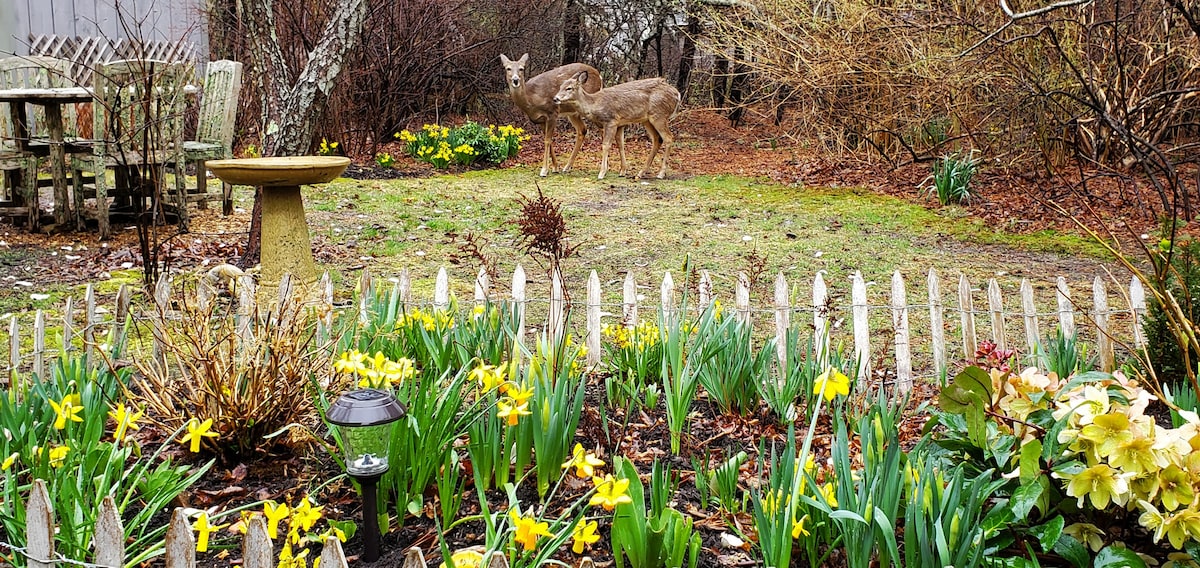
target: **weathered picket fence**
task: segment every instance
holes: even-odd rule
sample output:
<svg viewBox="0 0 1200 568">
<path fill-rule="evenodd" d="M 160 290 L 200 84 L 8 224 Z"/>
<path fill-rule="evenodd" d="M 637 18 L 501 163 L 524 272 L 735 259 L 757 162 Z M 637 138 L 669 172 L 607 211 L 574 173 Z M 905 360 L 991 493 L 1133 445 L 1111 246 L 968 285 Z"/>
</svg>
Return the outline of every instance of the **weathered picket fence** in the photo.
<svg viewBox="0 0 1200 568">
<path fill-rule="evenodd" d="M 926 303 L 910 302 L 907 283 L 898 270 L 891 275 L 889 292 L 882 302 L 868 302 L 868 283 L 858 271 L 850 279 L 850 305 L 837 305 L 834 300 L 846 295 L 832 291 L 820 272 L 811 282 L 811 302 L 793 302 L 794 291 L 783 273 L 775 277 L 771 306 L 751 306 L 751 279 L 743 272 L 735 278 L 732 313 L 753 325 L 758 317 L 776 339 L 779 360 L 784 360 L 788 328 L 795 325 L 811 325 L 816 348 L 828 351 L 834 338 L 852 345 L 860 380 L 867 381 L 874 371 L 886 372 L 900 391 L 907 391 L 918 372 L 937 377 L 952 359 L 972 359 L 981 339 L 989 339 L 1001 348 L 1024 346 L 1031 354 L 1037 347 L 1048 322 L 1070 335 L 1086 330 L 1102 369 L 1113 368 L 1117 343 L 1137 349 L 1146 343 L 1141 327 L 1146 308 L 1145 291 L 1136 278 L 1112 291 L 1099 275 L 1090 282 L 1090 307 L 1073 298 L 1071 287 L 1063 276 L 1055 280 L 1053 310 L 1039 312 L 1030 280 L 1021 280 L 1017 310 L 1007 308 L 998 281 L 993 277 L 986 284 L 986 309 L 975 308 L 976 292 L 966 277 L 960 274 L 955 292 L 945 294 L 937 271 L 930 269 L 926 275 Z M 81 328 L 77 306 L 70 297 L 64 305 L 60 345 L 47 346 L 47 319 L 39 309 L 33 318 L 32 353 L 22 354 L 22 334 L 16 315 L 9 321 L 9 378 L 26 369 L 42 376 L 47 360 L 57 353 L 94 349 L 102 331 L 118 339 L 131 331 L 125 327 L 130 311 L 130 290 L 122 286 L 111 310 L 101 309 L 90 284 L 85 293 Z M 582 329 L 590 365 L 601 362 L 601 331 L 605 322 L 636 326 L 643 307 L 668 315 L 709 305 L 716 299 L 711 272 L 701 269 L 694 293 L 681 291 L 668 271 L 660 281 L 658 302 L 646 302 L 632 271 L 619 280 L 621 302 L 607 302 L 597 271 L 589 273 L 582 308 L 586 316 Z M 489 275 L 481 268 L 474 282 L 473 303 L 508 302 L 517 313 L 521 330 L 530 330 L 527 314 L 531 302 L 547 305 L 543 330 L 553 338 L 568 332 L 569 297 L 560 274 L 551 275 L 548 299 L 529 298 L 526 272 L 518 264 L 505 298 L 493 291 Z M 364 270 L 357 282 L 358 297 L 368 297 L 381 287 L 391 285 L 390 293 L 406 305 L 445 309 L 451 306 L 451 281 L 444 267 L 436 273 L 432 301 L 413 301 L 412 280 L 407 270 L 383 281 Z M 156 286 L 150 302 L 132 319 L 139 329 L 148 323 L 156 358 L 161 352 L 166 325 L 177 297 L 165 276 Z M 236 327 L 241 338 L 250 340 L 262 315 L 255 304 L 256 292 L 252 277 L 237 277 Z M 318 283 L 315 304 L 318 308 L 318 341 L 323 344 L 330 334 L 335 308 L 332 280 L 327 273 Z M 203 310 L 214 300 L 219 278 L 202 278 L 193 301 Z M 276 296 L 285 300 L 294 297 L 293 284 L 285 277 Z M 1109 293 L 1116 293 L 1129 308 L 1110 309 Z M 358 310 L 365 320 L 370 306 L 364 302 L 335 309 Z M 296 310 L 270 315 L 275 321 L 298 314 Z M 851 335 L 843 338 L 845 318 L 850 320 Z M 882 322 L 869 316 L 872 312 L 886 312 Z M 915 323 L 923 333 L 913 334 Z"/>
<path fill-rule="evenodd" d="M 61 564 L 79 564 L 80 559 L 66 559 L 55 552 L 55 526 L 54 513 L 44 480 L 35 480 L 26 504 L 26 544 L 23 550 L 15 550 L 27 558 L 29 568 L 55 568 Z M 125 540 L 124 530 L 116 504 L 111 496 L 105 496 L 98 512 L 93 538 L 94 557 L 90 566 L 100 567 L 121 568 L 125 565 Z M 186 511 L 180 507 L 173 511 L 164 542 L 165 568 L 196 568 L 196 539 Z M 276 568 L 273 543 L 268 534 L 266 522 L 262 515 L 256 514 L 250 518 L 242 543 L 242 567 L 247 568 Z M 319 563 L 324 568 L 347 568 L 347 561 L 339 540 L 333 536 L 324 540 Z"/>
</svg>

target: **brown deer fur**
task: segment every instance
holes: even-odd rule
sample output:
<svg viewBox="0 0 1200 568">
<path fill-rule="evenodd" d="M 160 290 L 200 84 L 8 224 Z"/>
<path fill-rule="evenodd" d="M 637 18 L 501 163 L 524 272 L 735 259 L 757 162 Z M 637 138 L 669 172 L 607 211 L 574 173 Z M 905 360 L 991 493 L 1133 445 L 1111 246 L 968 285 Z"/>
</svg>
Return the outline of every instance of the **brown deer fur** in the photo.
<svg viewBox="0 0 1200 568">
<path fill-rule="evenodd" d="M 587 77 L 587 88 L 593 93 L 601 88 L 602 80 L 597 70 L 585 64 L 575 63 L 556 68 L 526 80 L 525 71 L 529 56 L 525 54 L 514 62 L 501 53 L 500 58 L 503 65 L 508 92 L 512 100 L 529 118 L 533 123 L 542 127 L 544 145 L 543 160 L 540 176 L 546 176 L 551 166 L 558 171 L 558 166 L 553 147 L 553 140 L 559 116 L 566 117 L 576 129 L 576 143 L 563 172 L 569 171 L 583 143 L 583 138 L 588 128 L 571 105 L 561 107 L 555 103 L 554 97 L 563 81 L 581 74 Z"/>
</svg>

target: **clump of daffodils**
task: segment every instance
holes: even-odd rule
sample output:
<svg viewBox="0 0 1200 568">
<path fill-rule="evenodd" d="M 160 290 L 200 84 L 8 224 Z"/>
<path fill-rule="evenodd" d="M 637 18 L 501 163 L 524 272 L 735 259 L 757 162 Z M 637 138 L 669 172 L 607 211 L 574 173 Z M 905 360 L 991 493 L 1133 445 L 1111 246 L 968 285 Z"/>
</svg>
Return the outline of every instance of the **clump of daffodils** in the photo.
<svg viewBox="0 0 1200 568">
<path fill-rule="evenodd" d="M 419 373 L 415 366 L 415 362 L 407 358 L 392 360 L 377 351 L 372 357 L 357 350 L 353 350 L 343 353 L 333 364 L 334 372 L 351 375 L 357 378 L 357 386 L 361 388 L 381 388 L 395 386 L 404 381 L 409 380 Z"/>
</svg>

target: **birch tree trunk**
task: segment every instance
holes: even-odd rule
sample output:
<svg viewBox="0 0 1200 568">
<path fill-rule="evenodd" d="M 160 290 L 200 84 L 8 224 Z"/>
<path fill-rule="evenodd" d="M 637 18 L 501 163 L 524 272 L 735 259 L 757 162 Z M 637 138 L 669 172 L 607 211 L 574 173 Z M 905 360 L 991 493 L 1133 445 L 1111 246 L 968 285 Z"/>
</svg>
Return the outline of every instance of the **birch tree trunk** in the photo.
<svg viewBox="0 0 1200 568">
<path fill-rule="evenodd" d="M 303 68 L 297 71 L 287 65 L 277 35 L 272 0 L 240 0 L 251 46 L 250 53 L 259 83 L 262 107 L 262 155 L 267 156 L 303 155 L 310 148 L 315 124 L 324 111 L 330 95 L 348 55 L 359 44 L 369 0 L 338 0 L 333 13 L 311 51 Z M 261 231 L 261 195 L 256 193 L 248 244 L 241 263 L 249 264 L 257 261 Z"/>
</svg>

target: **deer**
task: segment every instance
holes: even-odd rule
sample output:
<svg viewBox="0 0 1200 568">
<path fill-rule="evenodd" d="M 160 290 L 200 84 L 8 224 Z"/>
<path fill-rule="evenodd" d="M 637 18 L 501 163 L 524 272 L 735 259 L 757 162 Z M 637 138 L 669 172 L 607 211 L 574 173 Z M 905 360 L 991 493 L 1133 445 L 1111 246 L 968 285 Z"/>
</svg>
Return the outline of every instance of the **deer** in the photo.
<svg viewBox="0 0 1200 568">
<path fill-rule="evenodd" d="M 636 177 L 640 179 L 651 166 L 659 148 L 663 147 L 663 161 L 656 178 L 665 178 L 671 143 L 675 140 L 669 129 L 669 122 L 681 103 L 681 96 L 678 90 L 662 78 L 643 79 L 589 91 L 591 78 L 585 73 L 578 73 L 562 83 L 553 100 L 561 107 L 573 108 L 584 118 L 603 127 L 602 159 L 598 179 L 604 179 L 608 169 L 609 152 L 614 138 L 623 136 L 624 126 L 635 124 L 643 124 L 651 140 L 652 146 L 650 154 L 640 173 Z M 623 174 L 625 167 L 623 140 L 620 145 Z"/>
<path fill-rule="evenodd" d="M 541 125 L 543 132 L 544 150 L 540 177 L 546 177 L 551 166 L 557 172 L 558 164 L 552 144 L 559 116 L 567 117 L 576 131 L 575 146 L 562 172 L 569 172 L 583 144 L 583 140 L 588 128 L 572 105 L 563 106 L 555 103 L 554 98 L 564 80 L 581 75 L 587 77 L 589 92 L 598 91 L 602 86 L 602 80 L 598 71 L 589 65 L 576 63 L 561 66 L 526 80 L 525 71 L 529 56 L 527 52 L 514 62 L 501 53 L 500 59 L 504 68 L 508 94 L 517 107 L 536 125 Z"/>
</svg>

